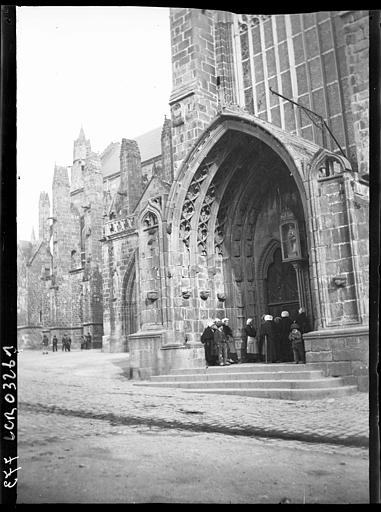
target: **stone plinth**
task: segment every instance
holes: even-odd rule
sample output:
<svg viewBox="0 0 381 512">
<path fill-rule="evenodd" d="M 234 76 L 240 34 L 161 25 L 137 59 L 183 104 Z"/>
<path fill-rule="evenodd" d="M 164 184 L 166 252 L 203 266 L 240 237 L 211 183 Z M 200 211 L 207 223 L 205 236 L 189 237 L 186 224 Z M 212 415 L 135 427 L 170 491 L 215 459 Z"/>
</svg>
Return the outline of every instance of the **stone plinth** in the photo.
<svg viewBox="0 0 381 512">
<path fill-rule="evenodd" d="M 42 326 L 21 326 L 17 328 L 17 347 L 20 351 L 20 349 L 41 349 L 42 337 Z M 5 339 L 3 345 L 7 345 L 6 341 Z"/>
<path fill-rule="evenodd" d="M 113 335 L 104 335 L 102 338 L 102 343 L 101 347 L 92 347 L 95 348 L 102 348 L 102 352 L 118 353 L 119 352 L 128 352 L 128 344 L 126 335 L 121 335 L 117 337 Z"/>
<path fill-rule="evenodd" d="M 369 332 L 366 326 L 308 332 L 304 335 L 306 358 L 306 362 L 316 366 L 318 368 L 323 370 L 326 376 L 355 376 L 357 380 L 357 384 L 360 391 L 367 391 L 369 386 Z"/>
<path fill-rule="evenodd" d="M 170 344 L 166 343 L 169 333 L 166 331 L 143 331 L 128 336 L 128 341 L 130 353 L 131 378 L 136 379 L 148 379 L 154 375 L 167 374 L 171 369 L 180 368 L 198 368 L 205 365 L 204 354 L 204 350 L 202 344 Z"/>
</svg>

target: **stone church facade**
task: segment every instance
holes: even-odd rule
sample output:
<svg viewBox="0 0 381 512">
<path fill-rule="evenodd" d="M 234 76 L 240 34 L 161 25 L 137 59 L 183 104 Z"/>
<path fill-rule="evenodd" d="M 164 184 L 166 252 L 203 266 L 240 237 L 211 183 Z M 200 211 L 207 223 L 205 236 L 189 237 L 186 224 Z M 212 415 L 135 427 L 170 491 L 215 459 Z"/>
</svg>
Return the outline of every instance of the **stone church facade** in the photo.
<svg viewBox="0 0 381 512">
<path fill-rule="evenodd" d="M 239 15 L 218 11 L 178 8 L 170 10 L 172 53 L 173 87 L 170 99 L 171 119 L 166 119 L 160 134 L 161 153 L 152 160 L 142 161 L 138 141 L 123 139 L 113 152 L 120 150 L 117 180 L 105 171 L 107 151 L 100 156 L 93 153 L 82 131 L 75 144 L 70 183 L 62 167 L 55 170 L 53 189 L 53 209 L 50 231 L 40 228 L 40 243 L 30 266 L 38 268 L 51 247 L 51 265 L 46 269 L 41 309 L 47 313 L 44 327 L 52 333 L 66 328 L 76 338 L 89 329 L 97 345 L 104 351 L 129 351 L 133 377 L 144 378 L 178 367 L 198 367 L 204 363 L 200 336 L 209 318 L 228 316 L 237 341 L 248 317 L 253 317 L 257 326 L 263 313 L 277 315 L 285 308 L 293 315 L 300 306 L 305 306 L 314 328 L 305 338 L 307 362 L 318 365 L 329 375 L 357 375 L 360 388 L 366 387 L 368 367 L 368 262 L 369 91 L 368 72 L 369 44 L 368 11 L 348 11 L 268 16 Z M 20 298 L 27 302 L 28 293 L 20 283 Z M 40 211 L 45 211 L 40 198 Z"/>
</svg>

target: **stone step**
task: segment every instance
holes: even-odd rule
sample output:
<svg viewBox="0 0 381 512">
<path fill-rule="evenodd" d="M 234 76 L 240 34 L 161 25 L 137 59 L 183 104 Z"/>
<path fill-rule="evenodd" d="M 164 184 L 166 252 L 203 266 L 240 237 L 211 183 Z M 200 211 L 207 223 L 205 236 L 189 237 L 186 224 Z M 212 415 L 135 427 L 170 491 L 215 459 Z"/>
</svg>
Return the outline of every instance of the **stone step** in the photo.
<svg viewBox="0 0 381 512">
<path fill-rule="evenodd" d="M 233 381 L 219 380 L 185 381 L 176 381 L 172 382 L 168 381 L 142 382 L 136 384 L 141 386 L 168 387 L 186 389 L 203 389 L 207 390 L 212 388 L 219 389 L 246 388 L 244 389 L 262 389 L 266 388 L 271 389 L 317 389 L 343 387 L 343 380 L 340 378 L 323 378 L 321 379 L 297 380 L 231 380 Z"/>
<path fill-rule="evenodd" d="M 219 380 L 223 379 L 227 381 L 238 380 L 303 380 L 310 379 L 312 380 L 321 378 L 324 373 L 320 370 L 301 371 L 299 372 L 294 371 L 266 372 L 237 372 L 233 371 L 219 372 L 210 372 L 185 374 L 173 374 L 154 376 L 151 377 L 151 382 L 167 382 L 190 381 Z"/>
<path fill-rule="evenodd" d="M 271 399 L 294 400 L 308 400 L 332 398 L 336 398 L 353 394 L 357 392 L 357 386 L 342 386 L 342 387 L 310 389 L 280 389 L 275 388 L 271 389 L 267 388 L 262 389 L 256 388 L 212 388 L 208 389 L 202 388 L 186 389 L 182 389 L 183 392 L 191 393 L 212 394 L 235 395 L 259 398 Z"/>
<path fill-rule="evenodd" d="M 343 377 L 325 377 L 321 370 L 316 369 L 316 366 L 305 364 L 296 365 L 292 363 L 279 363 L 273 364 L 257 363 L 253 364 L 248 363 L 238 365 L 175 369 L 166 375 L 152 376 L 150 380 L 133 382 L 137 386 L 177 388 L 185 392 L 204 393 L 211 393 L 248 396 L 263 398 L 298 400 L 309 400 L 343 396 L 357 392 L 357 388 L 354 377 L 347 376 Z"/>
<path fill-rule="evenodd" d="M 295 371 L 299 372 L 317 368 L 315 367 L 310 368 L 308 364 L 280 363 L 274 363 L 268 364 L 256 363 L 254 364 L 247 363 L 243 364 L 234 364 L 227 366 L 213 366 L 198 368 L 183 368 L 170 370 L 169 374 L 172 375 L 194 374 L 199 373 L 203 374 L 208 373 L 240 372 L 264 372 Z"/>
</svg>

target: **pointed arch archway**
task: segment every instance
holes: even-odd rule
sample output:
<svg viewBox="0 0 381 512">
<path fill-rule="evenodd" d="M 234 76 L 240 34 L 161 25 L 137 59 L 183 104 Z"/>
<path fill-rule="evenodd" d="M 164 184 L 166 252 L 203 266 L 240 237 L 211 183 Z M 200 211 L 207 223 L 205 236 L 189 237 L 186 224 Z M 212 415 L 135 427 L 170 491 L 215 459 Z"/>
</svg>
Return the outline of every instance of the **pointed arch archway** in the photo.
<svg viewBox="0 0 381 512">
<path fill-rule="evenodd" d="M 191 330 L 195 341 L 202 326 L 200 319 L 223 315 L 233 319 L 238 332 L 247 316 L 260 316 L 264 303 L 258 289 L 258 261 L 270 239 L 280 241 L 279 230 L 281 211 L 285 208 L 292 210 L 299 222 L 305 264 L 303 269 L 304 277 L 308 282 L 308 257 L 310 245 L 310 234 L 307 228 L 308 212 L 308 195 L 305 188 L 307 164 L 319 148 L 315 145 L 289 135 L 266 123 L 254 121 L 251 117 L 226 114 L 219 116 L 201 138 L 182 166 L 171 189 L 166 214 L 171 230 L 171 247 L 173 251 L 169 256 L 169 263 L 174 276 L 171 289 L 174 317 L 179 319 L 175 325 L 175 330 Z M 182 305 L 178 299 L 179 292 L 187 287 L 194 290 L 192 309 L 185 314 L 189 321 L 183 321 Z M 223 301 L 218 300 L 222 296 L 227 298 Z"/>
<path fill-rule="evenodd" d="M 138 319 L 137 296 L 136 262 L 136 251 L 134 251 L 129 260 L 123 280 L 122 295 L 122 332 L 125 342 L 126 351 L 128 351 L 128 336 L 138 331 Z"/>
</svg>

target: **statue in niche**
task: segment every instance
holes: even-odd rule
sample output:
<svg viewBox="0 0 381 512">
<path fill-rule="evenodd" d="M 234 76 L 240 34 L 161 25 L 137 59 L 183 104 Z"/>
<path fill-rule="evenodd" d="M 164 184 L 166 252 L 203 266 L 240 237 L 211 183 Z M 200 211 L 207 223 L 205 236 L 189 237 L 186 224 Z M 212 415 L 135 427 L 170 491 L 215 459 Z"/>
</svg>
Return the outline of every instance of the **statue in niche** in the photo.
<svg viewBox="0 0 381 512">
<path fill-rule="evenodd" d="M 156 226 L 158 225 L 158 221 L 156 215 L 151 212 L 148 212 L 144 219 L 143 224 L 146 229 L 152 227 Z"/>
<path fill-rule="evenodd" d="M 282 226 L 283 233 L 285 234 L 285 239 L 284 237 L 285 242 L 284 247 L 286 249 L 285 253 L 285 258 L 294 258 L 300 256 L 300 251 L 296 226 L 294 222 L 289 223 Z"/>
<path fill-rule="evenodd" d="M 112 281 L 113 285 L 113 299 L 115 302 L 119 296 L 119 279 L 118 274 L 116 268 L 113 271 Z"/>
<path fill-rule="evenodd" d="M 209 221 L 210 213 L 210 208 L 208 207 L 203 207 L 200 213 L 200 223 L 206 223 Z"/>
<path fill-rule="evenodd" d="M 194 213 L 194 206 L 192 202 L 190 201 L 185 201 L 184 204 L 183 208 L 182 217 L 187 220 L 188 219 L 192 217 Z"/>
</svg>

